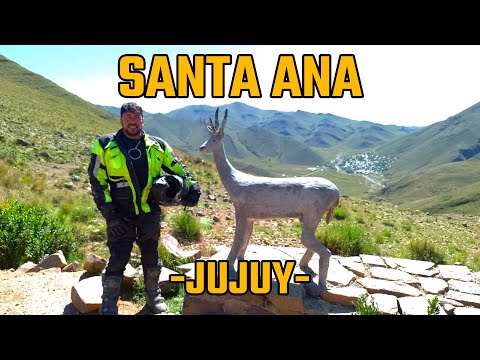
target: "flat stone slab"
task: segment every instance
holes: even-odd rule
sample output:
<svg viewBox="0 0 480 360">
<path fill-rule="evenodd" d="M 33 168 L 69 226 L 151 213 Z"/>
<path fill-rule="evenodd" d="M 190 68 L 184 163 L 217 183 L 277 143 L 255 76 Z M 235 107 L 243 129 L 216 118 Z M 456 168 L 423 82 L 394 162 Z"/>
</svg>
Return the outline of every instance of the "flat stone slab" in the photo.
<svg viewBox="0 0 480 360">
<path fill-rule="evenodd" d="M 194 261 L 193 263 L 190 263 L 177 266 L 179 273 L 185 274 L 193 270 L 194 272 L 195 265 Z"/>
<path fill-rule="evenodd" d="M 381 279 L 393 281 L 399 281 L 404 282 L 408 284 L 419 284 L 419 280 L 415 277 L 408 273 L 398 269 L 385 268 L 381 267 L 372 267 L 370 270 L 371 277 Z"/>
<path fill-rule="evenodd" d="M 439 296 L 439 300 L 440 304 L 444 305 L 448 304 L 453 306 L 454 307 L 463 307 L 464 305 L 460 302 L 457 301 L 453 299 L 447 298 L 443 296 Z"/>
<path fill-rule="evenodd" d="M 423 277 L 419 276 L 418 279 L 420 283 L 422 288 L 428 293 L 433 294 L 442 294 L 446 292 L 449 288 L 448 283 L 444 280 L 439 278 L 435 278 Z"/>
<path fill-rule="evenodd" d="M 452 290 L 451 290 L 446 293 L 445 297 L 455 300 L 456 300 L 466 306 L 470 306 L 478 308 L 480 308 L 480 296 L 476 295 L 468 294 Z"/>
<path fill-rule="evenodd" d="M 362 277 L 366 277 L 366 270 L 364 265 L 361 261 L 361 259 L 358 255 L 357 257 L 344 257 L 346 258 L 339 257 L 335 258 L 340 264 L 348 270 L 352 271 L 355 275 Z"/>
<path fill-rule="evenodd" d="M 398 299 L 399 306 L 401 311 L 403 315 L 428 315 L 429 303 L 428 301 L 435 297 L 432 295 L 426 295 L 428 296 L 407 297 L 403 297 Z M 439 311 L 439 315 L 447 315 L 439 303 L 438 307 Z"/>
<path fill-rule="evenodd" d="M 382 314 L 395 315 L 399 314 L 398 307 L 397 297 L 393 295 L 379 293 L 375 293 L 370 295 L 377 307 L 381 315 Z M 370 300 L 367 300 L 367 303 L 370 303 Z"/>
<path fill-rule="evenodd" d="M 401 269 L 403 270 L 412 268 L 413 269 L 418 269 L 427 270 L 433 268 L 435 265 L 435 263 L 428 261 L 417 260 L 398 258 L 387 257 L 383 257 L 384 260 L 388 263 L 391 268 L 396 267 L 391 265 L 393 265 L 393 264 L 406 269 Z"/>
<path fill-rule="evenodd" d="M 383 293 L 393 295 L 398 297 L 409 296 L 420 296 L 423 294 L 419 290 L 407 284 L 395 281 L 390 281 L 381 279 L 365 278 L 360 278 L 356 281 L 367 290 L 370 294 L 375 293 Z"/>
<path fill-rule="evenodd" d="M 387 266 L 385 262 L 383 261 L 382 257 L 375 255 L 361 254 L 359 255 L 363 263 L 372 266 L 378 266 L 385 267 Z"/>
<path fill-rule="evenodd" d="M 461 308 L 456 308 L 453 310 L 453 314 L 456 315 L 480 315 L 480 310 L 479 308 L 463 307 L 459 307 Z"/>
<path fill-rule="evenodd" d="M 433 277 L 439 274 L 439 270 L 437 268 L 429 269 L 413 268 L 415 267 L 406 268 L 398 267 L 397 269 L 404 271 L 413 275 L 417 275 L 425 277 Z"/>
<path fill-rule="evenodd" d="M 331 258 L 329 264 L 329 269 L 327 275 L 327 282 L 328 282 L 336 286 L 347 286 L 351 284 L 356 279 L 356 275 L 352 272 L 343 267 L 337 260 Z M 317 263 L 316 270 L 314 267 L 314 260 L 308 263 L 310 267 L 318 272 L 318 260 Z"/>
<path fill-rule="evenodd" d="M 459 280 L 468 282 L 473 281 L 473 277 L 471 272 L 469 268 L 465 266 L 461 265 L 438 265 L 437 267 L 440 273 L 439 276 L 447 281 L 451 279 Z"/>
<path fill-rule="evenodd" d="M 449 289 L 461 292 L 476 295 L 480 295 L 480 285 L 477 284 L 472 282 L 468 282 L 452 279 L 448 281 L 448 283 Z"/>
<path fill-rule="evenodd" d="M 345 287 L 333 288 L 321 292 L 321 298 L 331 303 L 335 303 L 347 306 L 353 306 L 352 302 L 357 300 L 363 295 L 368 295 L 366 289 L 355 286 L 349 286 Z"/>
<path fill-rule="evenodd" d="M 298 248 L 292 248 L 280 247 L 280 248 L 268 246 L 254 245 L 253 244 L 248 246 L 245 255 L 245 260 L 294 260 L 298 262 L 303 255 L 306 249 Z M 227 260 L 227 258 L 231 248 L 230 247 L 225 247 L 218 252 L 208 259 L 212 260 Z M 317 257 L 318 260 L 318 254 Z"/>
</svg>

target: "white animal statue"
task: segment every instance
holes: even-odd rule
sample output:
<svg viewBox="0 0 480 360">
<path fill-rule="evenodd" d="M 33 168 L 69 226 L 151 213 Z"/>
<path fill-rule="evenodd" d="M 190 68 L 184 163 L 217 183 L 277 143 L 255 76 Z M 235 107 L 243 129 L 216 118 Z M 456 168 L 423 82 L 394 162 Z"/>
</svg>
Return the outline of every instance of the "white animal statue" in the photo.
<svg viewBox="0 0 480 360">
<path fill-rule="evenodd" d="M 281 178 L 254 176 L 235 169 L 226 157 L 223 141 L 225 124 L 227 120 L 228 108 L 225 112 L 221 127 L 218 122 L 218 107 L 215 113 L 215 125 L 210 117 L 210 125 L 205 124 L 210 137 L 200 148 L 201 152 L 211 152 L 222 182 L 235 209 L 236 224 L 234 241 L 227 259 L 229 266 L 229 273 L 235 273 L 234 265 L 236 260 L 244 260 L 244 255 L 252 233 L 254 221 L 260 219 L 287 218 L 298 218 L 302 223 L 301 243 L 307 248 L 299 264 L 301 270 L 312 275 L 316 273 L 308 265 L 314 253 L 319 254 L 318 285 L 315 292 L 326 290 L 326 282 L 331 252 L 315 237 L 315 232 L 324 214 L 328 213 L 325 220 L 327 224 L 331 221 L 334 209 L 339 205 L 339 190 L 331 181 L 318 177 L 303 177 Z"/>
</svg>

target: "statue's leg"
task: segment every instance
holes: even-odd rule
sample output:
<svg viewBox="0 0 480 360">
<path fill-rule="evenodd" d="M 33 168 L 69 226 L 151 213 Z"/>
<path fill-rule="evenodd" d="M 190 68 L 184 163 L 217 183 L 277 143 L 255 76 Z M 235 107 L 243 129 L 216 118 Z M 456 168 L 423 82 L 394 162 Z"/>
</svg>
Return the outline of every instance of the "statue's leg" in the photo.
<svg viewBox="0 0 480 360">
<path fill-rule="evenodd" d="M 243 233 L 243 237 L 239 252 L 237 258 L 239 260 L 244 260 L 245 258 L 245 254 L 251 235 L 252 234 L 254 221 L 252 220 L 248 220 L 248 218 L 245 222 L 244 232 Z"/>
<path fill-rule="evenodd" d="M 235 262 L 239 255 L 242 248 L 247 246 L 249 238 L 246 238 L 245 234 L 249 232 L 248 227 L 248 222 L 246 218 L 240 215 L 236 211 L 236 223 L 234 240 L 229 254 L 227 258 L 228 263 L 229 279 L 236 279 L 238 276 L 234 268 Z M 250 231 L 251 234 L 251 228 Z"/>
<path fill-rule="evenodd" d="M 301 242 L 306 248 L 306 250 L 300 261 L 299 265 L 301 270 L 309 274 L 313 274 L 316 272 L 309 267 L 309 263 L 315 251 L 314 245 L 310 245 L 312 237 L 315 238 L 315 232 L 318 225 L 319 221 L 315 221 L 316 219 L 308 216 L 304 217 L 303 215 L 299 218 L 302 223 L 302 227 Z"/>
<path fill-rule="evenodd" d="M 321 250 L 319 252 L 320 257 L 319 266 L 319 285 L 322 289 L 323 290 L 327 290 L 327 278 L 331 254 L 330 250 L 325 247 L 324 245 L 319 242 L 318 243 L 320 246 Z"/>
<path fill-rule="evenodd" d="M 312 257 L 313 257 L 314 251 L 310 249 L 307 248 L 299 263 L 300 269 L 306 273 L 310 274 L 314 274 L 315 272 L 314 270 L 309 267 L 309 263 Z"/>
<path fill-rule="evenodd" d="M 301 242 L 307 249 L 300 262 L 300 268 L 304 271 L 309 269 L 308 264 L 314 252 L 318 253 L 320 257 L 318 273 L 319 279 L 319 286 L 322 290 L 326 290 L 326 282 L 331 254 L 330 250 L 325 247 L 315 236 L 315 232 L 321 218 L 318 214 L 313 213 L 309 214 L 304 214 L 303 219 L 303 225 L 302 229 Z"/>
</svg>

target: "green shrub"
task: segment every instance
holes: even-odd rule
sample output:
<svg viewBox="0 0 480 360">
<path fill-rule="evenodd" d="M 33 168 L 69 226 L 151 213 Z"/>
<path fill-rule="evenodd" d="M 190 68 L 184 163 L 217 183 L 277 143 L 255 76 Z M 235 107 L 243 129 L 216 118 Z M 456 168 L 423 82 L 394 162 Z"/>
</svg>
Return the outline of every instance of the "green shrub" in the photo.
<svg viewBox="0 0 480 360">
<path fill-rule="evenodd" d="M 180 214 L 172 215 L 171 220 L 171 224 L 175 235 L 185 240 L 190 241 L 197 241 L 201 239 L 201 226 L 199 222 L 196 218 L 191 216 L 189 211 L 184 210 Z"/>
<path fill-rule="evenodd" d="M 411 231 L 412 229 L 412 223 L 408 221 L 404 221 L 403 223 L 402 221 L 402 228 L 406 231 Z"/>
<path fill-rule="evenodd" d="M 214 221 L 211 219 L 207 218 L 203 218 L 199 220 L 199 223 L 201 227 L 207 229 L 207 230 L 211 230 L 214 226 Z"/>
<path fill-rule="evenodd" d="M 435 245 L 430 243 L 426 240 L 412 240 L 408 245 L 407 249 L 409 254 L 410 258 L 415 260 L 430 261 L 436 264 L 446 264 L 444 252 L 437 248 Z"/>
<path fill-rule="evenodd" d="M 471 269 L 474 271 L 480 271 L 480 253 L 476 253 L 473 255 L 473 259 L 471 265 Z"/>
<path fill-rule="evenodd" d="M 168 313 L 179 315 L 183 314 L 183 306 L 185 295 L 185 290 L 183 284 L 179 284 L 178 286 L 174 286 L 168 291 L 163 294 L 165 298 L 165 302 L 169 309 Z"/>
<path fill-rule="evenodd" d="M 428 303 L 427 314 L 430 315 L 439 315 L 440 313 L 439 301 L 438 296 L 434 296 L 432 299 L 428 299 Z"/>
<path fill-rule="evenodd" d="M 463 249 L 456 248 L 455 251 L 456 252 L 453 252 L 449 261 L 449 263 L 456 263 L 465 264 L 467 263 L 468 255 L 467 251 Z"/>
<path fill-rule="evenodd" d="M 178 284 L 173 286 L 167 291 L 162 294 L 169 309 L 169 313 L 176 314 L 182 314 L 183 310 L 183 303 L 185 295 L 183 284 Z M 159 254 L 161 261 L 162 259 L 163 266 L 176 272 L 180 272 L 178 266 L 193 262 L 190 258 L 180 258 L 173 255 L 162 245 L 159 245 Z M 142 279 L 142 283 L 136 285 L 136 291 L 134 288 L 135 299 L 137 303 L 144 301 L 143 289 L 144 285 Z"/>
<path fill-rule="evenodd" d="M 0 159 L 2 159 L 7 163 L 11 165 L 20 165 L 24 163 L 24 157 L 20 151 L 14 147 L 7 147 L 4 146 L 0 147 Z"/>
<path fill-rule="evenodd" d="M 88 223 L 88 221 L 94 219 L 97 213 L 96 209 L 92 207 L 82 206 L 78 206 L 72 210 L 70 215 L 72 221 L 79 222 Z"/>
<path fill-rule="evenodd" d="M 316 237 L 334 254 L 342 256 L 355 256 L 361 254 L 374 254 L 377 249 L 376 245 L 368 239 L 362 226 L 343 224 L 341 225 L 335 224 L 316 231 Z"/>
<path fill-rule="evenodd" d="M 134 282 L 133 287 L 133 291 L 132 302 L 137 304 L 141 304 L 145 303 L 145 294 L 144 289 L 145 285 L 143 276 L 140 276 L 138 280 Z"/>
<path fill-rule="evenodd" d="M 345 209 L 341 207 L 336 207 L 334 211 L 334 218 L 338 220 L 345 220 L 349 215 L 349 214 Z"/>
<path fill-rule="evenodd" d="M 374 238 L 375 243 L 379 244 L 383 244 L 385 241 L 385 239 L 383 234 L 376 234 Z"/>
<path fill-rule="evenodd" d="M 177 268 L 178 266 L 186 264 L 191 262 L 191 259 L 187 258 L 180 258 L 173 255 L 162 245 L 161 246 L 160 244 L 158 249 L 160 258 L 162 260 L 163 266 L 177 272 L 179 272 Z"/>
<path fill-rule="evenodd" d="M 382 221 L 382 223 L 383 225 L 395 228 L 395 223 L 389 220 L 386 220 Z"/>
<path fill-rule="evenodd" d="M 376 304 L 373 299 L 374 298 L 370 298 L 370 302 L 369 304 L 367 300 L 369 295 L 365 294 L 361 296 L 356 300 L 352 301 L 352 305 L 355 306 L 357 315 L 377 315 L 379 314 L 379 310 Z"/>
<path fill-rule="evenodd" d="M 384 229 L 382 232 L 382 235 L 385 237 L 391 238 L 393 235 L 392 231 L 388 229 Z"/>
<path fill-rule="evenodd" d="M 183 304 L 185 296 L 185 292 L 183 284 L 177 284 L 170 287 L 168 291 L 162 292 L 162 296 L 164 297 L 166 305 L 168 306 L 168 313 L 180 315 L 183 313 Z M 145 294 L 144 289 L 145 285 L 143 275 L 133 285 L 131 301 L 137 304 L 145 304 Z"/>
<path fill-rule="evenodd" d="M 58 219 L 48 216 L 47 211 L 41 208 L 34 206 L 20 203 L 14 200 L 9 200 L 0 205 L 0 269 L 12 268 L 16 268 L 27 261 L 31 261 L 36 263 L 40 262 L 45 255 L 61 250 L 67 259 L 76 256 L 77 245 L 73 229 L 65 225 Z"/>
</svg>

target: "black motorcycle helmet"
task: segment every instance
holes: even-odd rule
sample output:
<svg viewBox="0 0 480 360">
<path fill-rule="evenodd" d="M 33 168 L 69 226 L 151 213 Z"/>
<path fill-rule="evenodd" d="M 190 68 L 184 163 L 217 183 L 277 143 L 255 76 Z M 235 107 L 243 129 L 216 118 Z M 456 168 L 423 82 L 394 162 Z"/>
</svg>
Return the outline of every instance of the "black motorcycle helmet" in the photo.
<svg viewBox="0 0 480 360">
<path fill-rule="evenodd" d="M 159 205 L 166 206 L 175 206 L 179 205 L 182 199 L 188 192 L 188 185 L 186 181 L 184 181 L 182 177 L 175 175 L 164 175 L 155 180 L 152 186 L 151 192 L 151 196 L 154 202 Z"/>
</svg>

